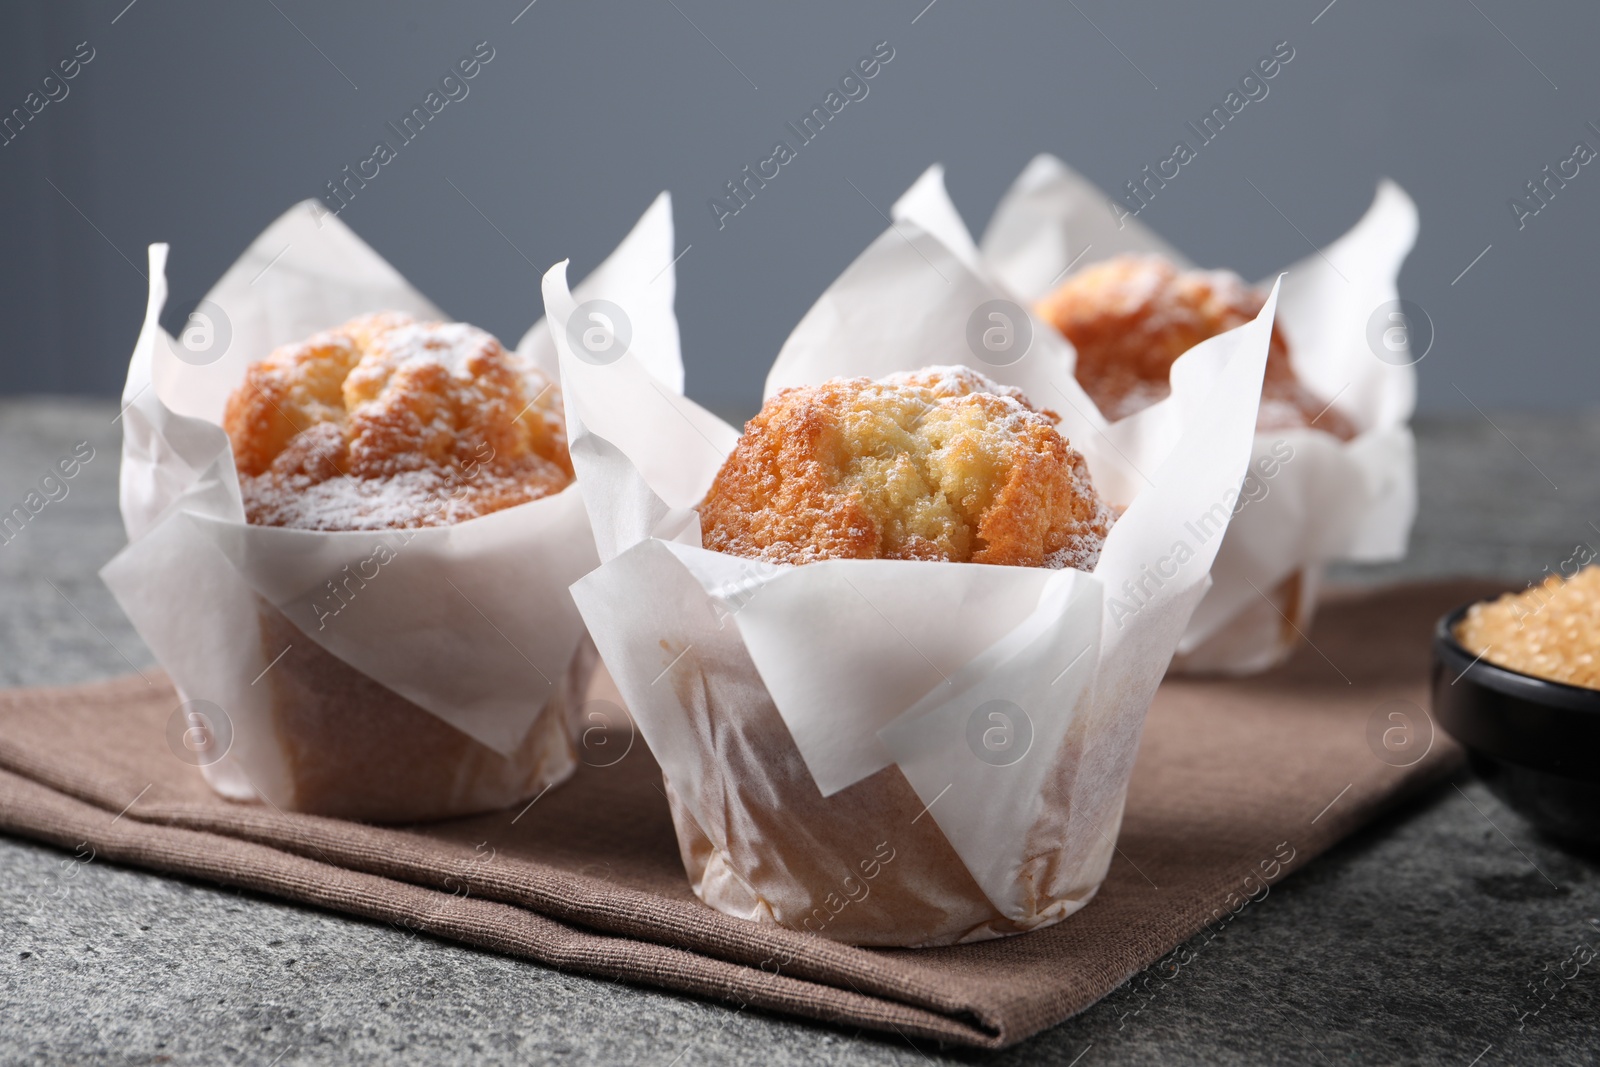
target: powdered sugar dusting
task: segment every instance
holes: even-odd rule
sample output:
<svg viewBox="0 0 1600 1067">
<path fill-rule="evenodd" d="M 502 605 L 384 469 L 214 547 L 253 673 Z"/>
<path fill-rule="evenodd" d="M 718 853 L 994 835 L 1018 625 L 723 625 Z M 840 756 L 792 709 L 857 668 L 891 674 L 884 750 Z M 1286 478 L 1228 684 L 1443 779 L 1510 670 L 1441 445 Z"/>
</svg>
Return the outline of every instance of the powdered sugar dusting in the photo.
<svg viewBox="0 0 1600 1067">
<path fill-rule="evenodd" d="M 246 380 L 230 399 L 225 422 L 237 455 L 250 455 L 259 473 L 240 472 L 247 518 L 253 523 L 323 530 L 400 528 L 451 524 L 557 492 L 572 480 L 558 389 L 536 369 L 506 349 L 491 335 L 465 323 L 418 323 L 395 313 L 381 313 L 357 319 L 302 343 L 281 348 L 248 370 Z"/>
<path fill-rule="evenodd" d="M 1092 573 L 1096 569 L 1107 536 L 1099 531 L 1108 531 L 1117 519 L 1117 512 L 1102 500 L 1096 499 L 1096 506 L 1093 518 L 1082 531 L 1070 534 L 1067 543 L 1055 552 L 1045 557 L 1044 566 L 1049 569 L 1074 569 Z M 1093 492 L 1084 482 L 1084 492 Z"/>
<path fill-rule="evenodd" d="M 833 378 L 814 386 L 785 389 L 768 400 L 723 466 L 701 506 L 703 544 L 711 548 L 772 563 L 802 564 L 840 558 L 969 561 L 1002 565 L 1093 568 L 1114 515 L 1095 494 L 1084 459 L 1055 429 L 1056 415 L 1034 409 L 1019 389 L 999 384 L 967 366 L 938 366 L 879 378 Z"/>
<path fill-rule="evenodd" d="M 983 394 L 1000 398 L 1006 402 L 1008 418 L 1041 417 L 1052 425 L 1059 423 L 1059 415 L 1053 411 L 1033 407 L 1021 389 L 999 383 L 973 368 L 962 365 L 935 365 L 915 371 L 894 373 L 877 380 L 859 379 L 870 384 L 893 388 L 911 387 L 925 390 L 938 399 L 961 397 L 974 394 Z M 1016 428 L 1013 422 L 1007 428 Z"/>
<path fill-rule="evenodd" d="M 401 529 L 449 525 L 547 495 L 538 489 L 539 478 L 513 477 L 481 469 L 469 476 L 433 467 L 399 472 L 383 479 L 337 476 L 317 483 L 307 478 L 273 479 L 271 473 L 251 479 L 244 493 L 252 523 L 315 530 L 368 530 Z M 544 481 L 565 480 L 562 472 L 552 464 Z"/>
</svg>

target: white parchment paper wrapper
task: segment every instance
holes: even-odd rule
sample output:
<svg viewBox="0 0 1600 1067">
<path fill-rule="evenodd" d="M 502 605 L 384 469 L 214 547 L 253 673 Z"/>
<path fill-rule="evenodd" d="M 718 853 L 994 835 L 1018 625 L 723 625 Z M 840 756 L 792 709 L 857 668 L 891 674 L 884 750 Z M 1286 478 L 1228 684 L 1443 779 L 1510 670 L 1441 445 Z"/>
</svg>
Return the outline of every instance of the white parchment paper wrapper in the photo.
<svg viewBox="0 0 1600 1067">
<path fill-rule="evenodd" d="M 1249 458 L 1276 292 L 1257 320 L 1188 352 L 1174 371 L 1173 395 L 1119 429 L 1122 439 L 1077 431 L 1091 407 L 1068 372 L 1053 380 L 1040 361 L 986 371 L 1054 408 L 1064 398 L 1064 429 L 1086 455 L 1097 488 L 1126 511 L 1114 527 L 1095 572 L 895 560 L 833 560 L 800 567 L 769 565 L 700 548 L 697 505 L 738 437 L 735 428 L 659 385 L 632 356 L 601 367 L 577 356 L 557 331 L 573 456 L 604 564 L 573 587 L 574 599 L 665 775 L 687 871 L 700 898 L 723 911 L 869 945 L 926 945 L 987 938 L 1057 922 L 1085 904 L 1105 877 L 1146 707 L 1199 597 Z M 969 308 L 1003 293 L 932 232 L 908 224 L 888 230 L 825 292 L 786 342 L 768 384 L 786 385 L 973 361 L 965 339 Z M 560 324 L 576 309 L 560 264 L 544 280 L 547 316 Z M 1211 515 L 1203 538 L 1185 527 Z"/>
<path fill-rule="evenodd" d="M 1276 319 L 1290 346 L 1292 366 L 1305 384 L 1353 421 L 1360 434 L 1348 443 L 1312 429 L 1258 434 L 1251 463 L 1257 474 L 1212 568 L 1214 586 L 1196 611 L 1180 645 L 1174 669 L 1248 674 L 1274 665 L 1288 655 L 1311 620 L 1322 570 L 1332 560 L 1379 561 L 1403 557 L 1416 507 L 1414 445 L 1408 422 L 1414 406 L 1415 378 L 1404 332 L 1380 331 L 1389 351 L 1379 360 L 1369 339 L 1369 323 L 1382 306 L 1397 301 L 1397 274 L 1418 233 L 1415 206 L 1398 184 L 1385 180 L 1365 216 L 1344 237 L 1286 269 Z M 981 244 L 975 244 L 945 192 L 941 168 L 931 168 L 895 206 L 893 215 L 937 233 L 974 268 L 1027 308 L 1054 289 L 1068 272 L 1122 254 L 1161 254 L 1186 269 L 1194 265 L 1137 219 L 1116 210 L 1110 197 L 1052 156 L 1033 159 L 998 205 Z M 1076 362 L 1070 346 L 1038 345 L 1037 329 L 1055 330 L 1035 319 L 1034 346 L 1022 362 L 1066 360 L 1067 373 Z M 1091 402 L 1085 403 L 1097 428 L 1106 424 Z"/>
<path fill-rule="evenodd" d="M 399 531 L 326 532 L 246 525 L 230 444 L 220 424 L 225 401 L 251 364 L 278 347 L 367 312 L 392 308 L 428 318 L 448 318 L 337 219 L 307 201 L 277 219 L 224 275 L 199 306 L 216 348 L 198 357 L 165 332 L 158 321 L 167 295 L 165 244 L 150 248 L 150 298 L 124 390 L 121 506 L 130 543 L 101 574 L 186 701 L 200 701 L 216 732 L 231 728 L 231 749 L 200 760 L 214 788 L 236 798 L 264 795 L 281 807 L 383 819 L 422 818 L 504 806 L 567 775 L 575 762 L 566 721 L 593 664 L 568 586 L 598 562 L 578 488 L 455 525 Z M 670 200 L 663 193 L 610 258 L 579 289 L 581 295 L 627 303 L 648 336 L 640 355 L 663 389 L 682 389 L 675 320 Z M 559 376 L 554 345 L 541 319 L 518 347 L 555 381 Z M 362 729 L 362 708 L 370 710 L 374 767 L 360 765 L 361 738 L 328 739 L 336 716 Z M 339 765 L 341 744 L 353 753 L 350 767 Z"/>
</svg>

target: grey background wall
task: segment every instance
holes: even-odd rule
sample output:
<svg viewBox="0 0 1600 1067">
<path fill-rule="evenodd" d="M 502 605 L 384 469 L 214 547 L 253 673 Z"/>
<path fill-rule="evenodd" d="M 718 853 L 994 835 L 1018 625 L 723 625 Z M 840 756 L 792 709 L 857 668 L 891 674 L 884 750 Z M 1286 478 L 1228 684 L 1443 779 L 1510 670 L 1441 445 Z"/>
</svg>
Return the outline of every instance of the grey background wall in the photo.
<svg viewBox="0 0 1600 1067">
<path fill-rule="evenodd" d="M 1522 226 L 1506 202 L 1584 141 L 1600 149 L 1599 8 L 1573 0 L 1518 6 L 1507 0 L 1236 0 L 1225 3 L 1014 2 L 735 3 L 716 0 L 478 0 L 443 4 L 99 0 L 86 4 L 10 3 L 0 38 L 0 113 L 18 106 L 84 40 L 95 56 L 0 152 L 0 393 L 116 393 L 143 310 L 145 244 L 171 241 L 174 300 L 193 303 L 268 221 L 353 165 L 479 41 L 495 58 L 357 197 L 341 216 L 450 313 L 512 339 L 540 313 L 537 274 L 565 256 L 580 277 L 610 249 L 660 188 L 673 191 L 682 257 L 678 303 L 691 395 L 726 412 L 753 411 L 767 364 L 814 296 L 883 228 L 882 210 L 931 162 L 944 161 L 953 197 L 975 230 L 1031 155 L 1051 150 L 1110 190 L 1170 154 L 1173 142 L 1280 40 L 1296 57 L 1141 216 L 1195 259 L 1258 277 L 1297 259 L 1356 220 L 1383 175 L 1402 182 L 1420 204 L 1422 236 L 1401 278 L 1402 294 L 1428 310 L 1438 339 L 1420 368 L 1423 410 L 1573 407 L 1600 400 L 1592 346 L 1600 165 L 1587 166 Z M 894 60 L 747 208 L 720 228 L 707 203 L 882 40 L 894 48 Z"/>
</svg>

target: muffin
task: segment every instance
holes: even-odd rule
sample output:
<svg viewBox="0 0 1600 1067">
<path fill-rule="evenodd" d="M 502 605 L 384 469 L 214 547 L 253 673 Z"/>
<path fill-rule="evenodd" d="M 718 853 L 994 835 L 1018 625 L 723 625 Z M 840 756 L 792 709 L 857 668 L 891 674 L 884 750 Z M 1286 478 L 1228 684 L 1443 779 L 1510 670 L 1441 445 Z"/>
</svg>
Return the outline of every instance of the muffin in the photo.
<svg viewBox="0 0 1600 1067">
<path fill-rule="evenodd" d="M 857 945 L 919 947 L 980 941 L 1050 926 L 1082 910 L 1106 879 L 1145 711 L 1200 594 L 1232 510 L 1221 504 L 1204 538 L 1189 530 L 1198 501 L 1233 500 L 1249 468 L 1258 376 L 1267 354 L 1265 329 L 1219 338 L 1225 365 L 1214 408 L 1174 407 L 1152 463 L 1183 450 L 1182 478 L 1103 480 L 1033 396 L 960 366 L 928 366 L 928 331 L 861 329 L 888 306 L 866 278 L 893 288 L 896 321 L 936 323 L 949 291 L 922 278 L 892 241 L 877 241 L 816 304 L 789 338 L 768 380 L 804 384 L 772 394 L 741 435 L 683 397 L 656 403 L 647 368 L 630 360 L 593 374 L 575 345 L 561 351 L 569 402 L 586 411 L 616 396 L 642 398 L 634 417 L 576 424 L 573 453 L 603 561 L 570 589 L 622 697 L 660 764 L 684 866 L 696 897 L 721 913 Z M 547 304 L 558 317 L 576 305 L 558 271 L 545 279 Z M 870 353 L 873 377 L 833 377 L 851 353 Z M 682 506 L 697 498 L 698 537 L 683 538 Z M 1135 609 L 1113 612 L 1112 600 L 1132 596 Z M 1160 562 L 1137 546 L 1171 550 Z"/>
<path fill-rule="evenodd" d="M 231 442 L 249 523 L 321 530 L 399 529 L 452 524 L 558 492 L 573 480 L 558 390 L 543 374 L 508 351 L 491 335 L 468 324 L 420 322 L 398 312 L 379 312 L 281 348 L 250 367 L 225 407 L 224 427 Z"/>
<path fill-rule="evenodd" d="M 572 479 L 559 392 L 549 380 L 485 332 L 467 324 L 422 322 L 396 312 L 379 312 L 278 349 L 251 367 L 226 404 L 223 423 L 232 448 L 248 523 L 320 531 L 401 531 L 457 523 L 560 492 Z M 280 806 L 346 818 L 395 822 L 491 810 L 517 802 L 568 776 L 576 764 L 566 719 L 591 665 L 581 651 L 516 749 L 503 755 L 359 671 L 304 634 L 267 600 L 257 597 L 262 651 L 273 666 L 261 676 L 292 793 Z"/>
<path fill-rule="evenodd" d="M 1084 458 L 1056 430 L 1056 414 L 1035 407 L 1019 392 L 966 367 L 932 367 L 879 379 L 838 378 L 777 393 L 750 422 L 700 505 L 703 544 L 706 548 L 774 563 L 804 564 L 825 559 L 911 559 L 1093 570 L 1114 514 L 1095 492 Z"/>
<path fill-rule="evenodd" d="M 1465 649 L 1500 667 L 1568 685 L 1600 690 L 1600 565 L 1588 565 L 1567 579 L 1556 573 L 1524 591 L 1472 605 L 1456 628 L 1456 637 Z"/>
<path fill-rule="evenodd" d="M 1074 274 L 1035 306 L 1040 317 L 1055 326 L 1077 349 L 1076 377 L 1107 419 L 1120 420 L 1168 396 L 1171 364 L 1196 344 L 1254 319 L 1266 297 L 1229 271 L 1181 271 L 1163 257 L 1126 255 L 1106 260 Z M 1292 370 L 1287 343 L 1276 325 L 1272 334 L 1257 425 L 1259 433 L 1306 427 L 1322 430 L 1344 441 L 1357 434 L 1349 420 L 1305 387 Z"/>
</svg>

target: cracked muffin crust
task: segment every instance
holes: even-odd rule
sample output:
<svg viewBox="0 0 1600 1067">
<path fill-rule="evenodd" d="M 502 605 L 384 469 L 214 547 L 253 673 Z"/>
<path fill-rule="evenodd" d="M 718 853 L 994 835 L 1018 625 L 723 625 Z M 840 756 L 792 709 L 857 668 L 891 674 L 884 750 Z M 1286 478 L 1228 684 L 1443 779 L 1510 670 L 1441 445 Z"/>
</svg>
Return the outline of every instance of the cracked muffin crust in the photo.
<svg viewBox="0 0 1600 1067">
<path fill-rule="evenodd" d="M 1035 408 L 1016 389 L 999 385 L 967 367 L 933 367 L 881 379 L 835 378 L 816 386 L 788 389 L 771 398 L 747 427 L 700 505 L 703 541 L 707 548 L 771 562 L 801 564 L 826 559 L 910 559 L 1092 569 L 1114 516 L 1092 487 L 1085 459 L 1056 431 L 1054 413 Z"/>
<path fill-rule="evenodd" d="M 463 323 L 420 322 L 398 312 L 378 312 L 280 348 L 252 366 L 225 406 L 224 427 L 231 441 L 247 516 L 250 523 L 327 530 L 405 528 L 451 524 L 558 492 L 572 480 L 559 392 L 552 382 L 486 332 Z"/>
</svg>

